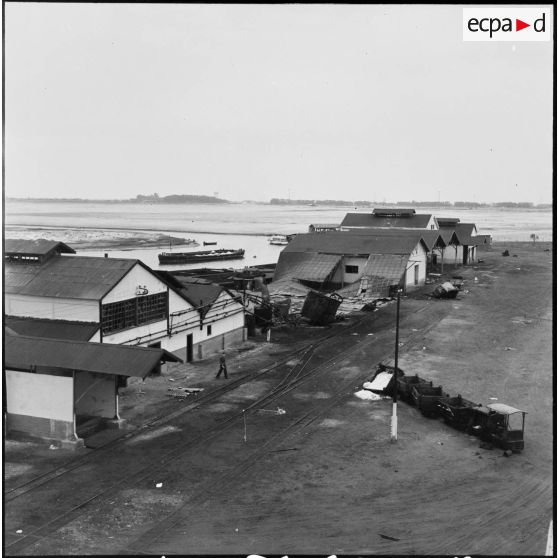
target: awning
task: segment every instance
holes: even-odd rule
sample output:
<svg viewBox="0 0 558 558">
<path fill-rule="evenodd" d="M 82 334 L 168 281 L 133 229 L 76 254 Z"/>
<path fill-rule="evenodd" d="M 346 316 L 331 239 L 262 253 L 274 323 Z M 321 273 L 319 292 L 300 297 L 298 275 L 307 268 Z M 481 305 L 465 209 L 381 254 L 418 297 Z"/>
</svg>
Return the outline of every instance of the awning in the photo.
<svg viewBox="0 0 558 558">
<path fill-rule="evenodd" d="M 44 367 L 104 374 L 139 377 L 144 378 L 157 368 L 161 362 L 182 362 L 182 360 L 166 350 L 123 345 L 71 341 L 9 335 L 5 336 L 5 368 L 24 370 L 31 370 L 35 368 Z"/>
</svg>

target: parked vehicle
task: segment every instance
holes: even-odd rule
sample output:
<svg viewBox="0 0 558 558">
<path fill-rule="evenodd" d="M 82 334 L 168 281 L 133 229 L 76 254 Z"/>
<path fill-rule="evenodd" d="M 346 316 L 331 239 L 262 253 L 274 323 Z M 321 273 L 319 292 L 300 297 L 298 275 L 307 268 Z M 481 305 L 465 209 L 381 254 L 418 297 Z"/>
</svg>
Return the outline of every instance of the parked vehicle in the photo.
<svg viewBox="0 0 558 558">
<path fill-rule="evenodd" d="M 420 377 L 416 374 L 417 375 L 411 376 L 402 375 L 397 378 L 397 388 L 399 397 L 404 400 L 410 404 L 414 404 L 411 398 L 411 391 L 413 386 L 418 385 L 425 385 L 432 386 L 432 382 L 427 380 Z"/>
<path fill-rule="evenodd" d="M 504 404 L 495 403 L 485 406 L 481 406 L 473 408 L 470 422 L 468 426 L 468 431 L 472 434 L 478 436 L 483 440 L 493 444 L 506 450 L 510 450 L 517 453 L 524 449 L 524 429 L 526 412 Z"/>
<path fill-rule="evenodd" d="M 445 423 L 459 430 L 465 430 L 470 423 L 473 413 L 473 408 L 480 406 L 480 405 L 463 398 L 460 394 L 456 396 L 438 400 L 436 404 L 438 416 L 442 417 Z"/>
<path fill-rule="evenodd" d="M 437 415 L 437 403 L 440 399 L 449 397 L 449 394 L 444 392 L 441 386 L 437 387 L 434 387 L 430 385 L 425 385 L 417 384 L 412 387 L 411 392 L 411 399 L 424 416 L 432 417 Z"/>
</svg>

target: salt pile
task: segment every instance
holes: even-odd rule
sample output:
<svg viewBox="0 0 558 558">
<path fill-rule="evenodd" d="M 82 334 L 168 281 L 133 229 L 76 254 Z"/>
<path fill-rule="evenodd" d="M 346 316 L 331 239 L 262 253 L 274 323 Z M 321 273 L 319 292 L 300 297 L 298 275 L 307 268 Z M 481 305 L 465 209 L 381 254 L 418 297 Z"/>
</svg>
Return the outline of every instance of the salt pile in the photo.
<svg viewBox="0 0 558 558">
<path fill-rule="evenodd" d="M 365 389 L 364 389 L 355 393 L 355 395 L 359 398 L 363 400 L 380 400 L 381 398 L 380 396 L 372 392 Z"/>
</svg>

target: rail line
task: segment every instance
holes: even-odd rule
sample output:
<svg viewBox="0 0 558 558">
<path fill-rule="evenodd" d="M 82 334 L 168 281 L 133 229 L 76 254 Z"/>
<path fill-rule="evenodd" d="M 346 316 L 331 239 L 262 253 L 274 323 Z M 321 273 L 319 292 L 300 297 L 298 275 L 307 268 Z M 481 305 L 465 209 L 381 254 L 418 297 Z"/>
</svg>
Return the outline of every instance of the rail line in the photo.
<svg viewBox="0 0 558 558">
<path fill-rule="evenodd" d="M 109 453 L 124 440 L 128 440 L 145 433 L 147 429 L 158 427 L 219 398 L 221 396 L 258 377 L 269 373 L 285 365 L 296 356 L 302 353 L 303 359 L 308 353 L 313 354 L 317 347 L 334 337 L 358 327 L 369 317 L 365 316 L 341 332 L 337 331 L 291 352 L 273 366 L 267 367 L 262 370 L 256 370 L 215 389 L 204 395 L 197 396 L 195 401 L 170 413 L 163 414 L 151 420 L 140 428 L 111 441 L 97 448 L 91 448 L 92 452 L 79 458 L 75 458 L 65 464 L 16 486 L 4 491 L 4 501 L 9 502 L 44 484 L 78 468 L 83 465 L 89 463 L 94 455 L 105 452 Z M 274 389 L 275 390 L 292 376 L 299 363 L 296 364 Z"/>
<path fill-rule="evenodd" d="M 165 470 L 170 462 L 180 458 L 196 445 L 208 442 L 237 424 L 246 412 L 254 412 L 265 405 L 281 397 L 315 376 L 328 370 L 341 358 L 354 349 L 358 345 L 362 346 L 361 339 L 356 340 L 330 358 L 302 374 L 318 347 L 333 337 L 338 337 L 340 332 L 336 332 L 291 353 L 283 361 L 264 371 L 258 371 L 243 378 L 245 381 L 283 365 L 295 355 L 303 353 L 301 361 L 291 369 L 284 379 L 267 394 L 254 402 L 242 411 L 236 413 L 201 433 L 191 440 L 159 456 L 156 467 L 151 463 L 142 467 L 111 483 L 83 501 L 36 528 L 4 548 L 17 552 L 46 537 L 42 532 L 47 529 L 52 532 L 80 516 L 82 511 L 87 505 L 124 484 L 129 484 L 131 480 L 140 483 L 158 471 Z M 274 436 L 256 451 L 256 455 L 260 453 L 262 458 L 268 451 L 264 449 L 281 437 L 285 438 L 296 426 L 315 415 L 306 425 L 307 426 L 337 404 L 347 391 L 357 380 L 353 379 L 349 382 L 345 383 L 328 404 L 319 408 L 318 412 L 311 411 Z M 53 473 L 37 478 L 43 481 L 32 480 L 11 491 L 11 497 L 4 500 L 11 501 L 63 475 L 70 473 L 81 466 L 90 462 L 91 454 L 86 459 L 82 458 L 71 467 L 61 467 Z M 171 416 L 161 417 L 149 423 L 149 427 L 164 423 L 206 403 L 225 392 L 221 390 L 215 397 L 207 398 L 192 405 L 190 409 L 182 409 Z M 409 344 L 436 326 L 435 322 L 427 327 L 409 336 L 405 344 Z M 364 317 L 342 332 L 347 333 L 361 325 L 369 317 Z M 236 471 L 246 467 L 246 462 L 234 468 L 231 475 L 239 475 Z M 364 345 L 379 341 L 377 336 L 365 340 Z M 116 444 L 111 443 L 98 449 L 105 449 L 110 445 L 109 451 L 113 451 Z M 390 348 L 379 360 L 387 358 L 392 352 Z M 130 434 L 135 435 L 145 432 L 145 428 Z M 231 389 L 243 383 L 239 378 L 239 383 Z M 344 339 L 351 339 L 347 334 Z M 254 454 L 249 459 L 254 460 Z"/>
</svg>

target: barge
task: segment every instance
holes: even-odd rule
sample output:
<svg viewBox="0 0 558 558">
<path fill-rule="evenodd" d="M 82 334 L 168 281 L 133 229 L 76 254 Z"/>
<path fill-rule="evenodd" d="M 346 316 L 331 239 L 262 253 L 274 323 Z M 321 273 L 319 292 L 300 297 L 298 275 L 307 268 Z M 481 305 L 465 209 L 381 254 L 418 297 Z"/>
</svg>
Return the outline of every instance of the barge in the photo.
<svg viewBox="0 0 558 558">
<path fill-rule="evenodd" d="M 187 264 L 212 261 L 239 259 L 244 258 L 245 249 L 232 250 L 228 249 L 219 249 L 217 250 L 211 250 L 187 252 L 178 252 L 172 253 L 168 252 L 160 253 L 158 257 L 160 264 Z"/>
</svg>

